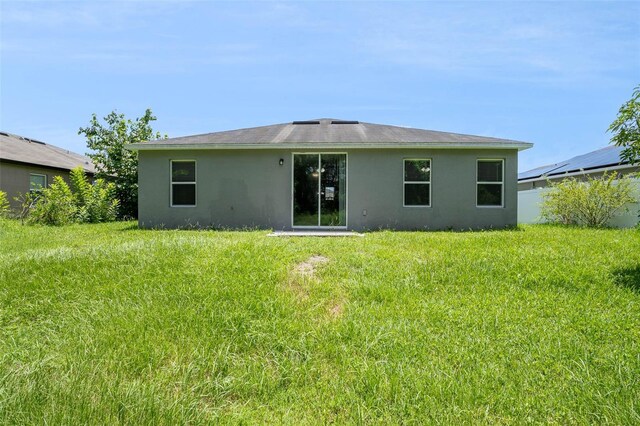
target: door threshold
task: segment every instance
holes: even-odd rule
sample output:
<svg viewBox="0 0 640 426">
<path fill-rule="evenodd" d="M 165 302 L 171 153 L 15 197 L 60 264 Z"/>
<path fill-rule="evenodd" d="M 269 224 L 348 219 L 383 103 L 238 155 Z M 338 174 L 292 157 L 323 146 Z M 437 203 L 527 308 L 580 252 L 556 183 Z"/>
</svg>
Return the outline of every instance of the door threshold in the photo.
<svg viewBox="0 0 640 426">
<path fill-rule="evenodd" d="M 269 237 L 364 237 L 364 234 L 352 231 L 319 230 L 296 230 L 292 231 L 275 231 L 267 235 Z"/>
</svg>

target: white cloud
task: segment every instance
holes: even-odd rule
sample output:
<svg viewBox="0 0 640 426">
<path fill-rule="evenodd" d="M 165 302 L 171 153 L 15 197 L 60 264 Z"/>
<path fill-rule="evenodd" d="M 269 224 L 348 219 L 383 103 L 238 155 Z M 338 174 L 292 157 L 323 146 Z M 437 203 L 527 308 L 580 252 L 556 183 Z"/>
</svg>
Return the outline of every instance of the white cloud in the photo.
<svg viewBox="0 0 640 426">
<path fill-rule="evenodd" d="M 2 1 L 2 13 L 0 17 L 0 22 L 4 25 L 10 25 L 31 27 L 50 30 L 61 29 L 67 29 L 71 26 L 82 29 L 86 28 L 116 31 L 125 28 L 148 26 L 154 17 L 177 11 L 189 5 L 185 2 L 151 1 L 78 1 L 14 1 L 16 0 Z"/>
<path fill-rule="evenodd" d="M 361 29 L 360 44 L 362 49 L 378 61 L 425 68 L 434 71 L 458 73 L 461 77 L 490 78 L 497 74 L 500 79 L 566 83 L 591 81 L 605 77 L 609 73 L 626 67 L 640 56 L 640 34 L 629 31 L 625 36 L 624 25 L 611 25 L 611 21 L 624 23 L 630 19 L 626 16 L 602 15 L 591 10 L 579 11 L 575 4 L 523 4 L 517 9 L 498 3 L 476 3 L 462 9 L 458 3 L 450 7 L 441 5 L 431 14 L 428 9 L 398 8 L 389 13 L 386 9 L 373 10 L 368 18 L 369 25 Z"/>
</svg>

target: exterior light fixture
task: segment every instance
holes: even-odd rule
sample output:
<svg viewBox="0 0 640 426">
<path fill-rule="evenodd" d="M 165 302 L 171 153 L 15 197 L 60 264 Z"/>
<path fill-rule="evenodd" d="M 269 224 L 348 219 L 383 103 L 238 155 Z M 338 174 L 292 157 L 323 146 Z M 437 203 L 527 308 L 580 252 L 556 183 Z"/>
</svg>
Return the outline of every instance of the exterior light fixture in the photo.
<svg viewBox="0 0 640 426">
<path fill-rule="evenodd" d="M 284 162 L 284 160 L 285 159 L 281 158 L 279 160 L 279 165 L 282 166 L 283 166 Z"/>
</svg>

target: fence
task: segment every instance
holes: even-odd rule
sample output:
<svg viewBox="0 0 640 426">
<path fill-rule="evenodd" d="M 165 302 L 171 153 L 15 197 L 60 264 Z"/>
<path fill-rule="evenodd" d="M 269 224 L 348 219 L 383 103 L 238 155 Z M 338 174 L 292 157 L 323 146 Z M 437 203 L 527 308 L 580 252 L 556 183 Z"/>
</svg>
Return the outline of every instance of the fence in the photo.
<svg viewBox="0 0 640 426">
<path fill-rule="evenodd" d="M 530 190 L 518 191 L 518 223 L 524 224 L 539 223 L 544 222 L 540 215 L 540 205 L 542 201 L 542 196 L 552 189 L 545 187 Z M 628 227 L 632 227 L 637 225 L 639 221 L 638 216 L 640 209 L 640 202 L 627 205 L 627 211 L 622 210 L 609 222 L 609 226 L 621 228 Z M 638 200 L 640 200 L 640 179 L 635 179 L 633 183 L 634 187 L 634 197 Z"/>
</svg>

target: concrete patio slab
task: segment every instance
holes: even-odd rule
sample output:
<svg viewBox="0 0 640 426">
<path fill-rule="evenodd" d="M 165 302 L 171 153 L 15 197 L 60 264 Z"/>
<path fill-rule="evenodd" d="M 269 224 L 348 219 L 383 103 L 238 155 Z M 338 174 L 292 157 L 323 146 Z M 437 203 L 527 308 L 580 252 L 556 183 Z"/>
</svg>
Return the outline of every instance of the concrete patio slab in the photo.
<svg viewBox="0 0 640 426">
<path fill-rule="evenodd" d="M 364 234 L 351 231 L 334 231 L 326 230 L 328 231 L 318 230 L 308 230 L 306 231 L 275 231 L 267 235 L 269 237 L 364 237 Z"/>
</svg>

